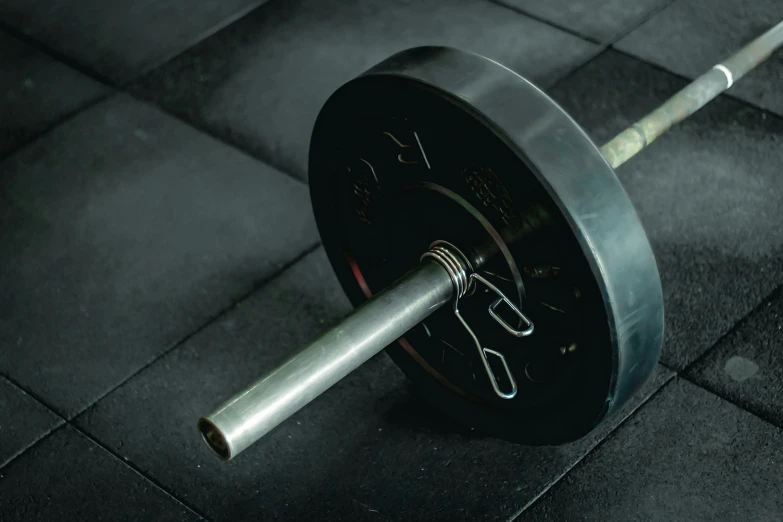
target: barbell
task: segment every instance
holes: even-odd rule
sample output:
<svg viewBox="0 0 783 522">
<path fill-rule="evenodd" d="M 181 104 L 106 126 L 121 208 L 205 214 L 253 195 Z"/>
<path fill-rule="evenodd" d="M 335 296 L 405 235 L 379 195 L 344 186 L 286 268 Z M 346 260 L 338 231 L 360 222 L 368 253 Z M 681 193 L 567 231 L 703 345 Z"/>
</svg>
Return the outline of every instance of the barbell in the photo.
<svg viewBox="0 0 783 522">
<path fill-rule="evenodd" d="M 220 458 L 231 459 L 384 348 L 429 401 L 459 421 L 492 436 L 524 444 L 558 444 L 580 439 L 627 402 L 650 376 L 659 358 L 663 342 L 664 312 L 661 283 L 653 252 L 637 213 L 613 170 L 653 142 L 657 137 L 719 95 L 783 44 L 783 21 L 710 70 L 599 149 L 569 115 L 537 87 L 509 69 L 483 56 L 444 47 L 418 47 L 395 54 L 338 89 L 326 102 L 316 120 L 310 144 L 309 183 L 313 210 L 326 254 L 355 311 L 296 354 L 197 422 L 201 437 Z"/>
</svg>

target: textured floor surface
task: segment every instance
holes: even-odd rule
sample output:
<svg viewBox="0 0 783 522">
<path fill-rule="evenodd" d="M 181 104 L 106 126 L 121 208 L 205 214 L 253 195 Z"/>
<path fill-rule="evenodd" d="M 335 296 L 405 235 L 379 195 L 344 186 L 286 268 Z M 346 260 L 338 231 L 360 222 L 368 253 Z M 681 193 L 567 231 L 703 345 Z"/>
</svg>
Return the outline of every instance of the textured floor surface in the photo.
<svg viewBox="0 0 783 522">
<path fill-rule="evenodd" d="M 263 0 L 135 2 L 127 3 L 0 0 L 0 521 L 42 520 L 416 520 L 783 521 L 783 52 L 617 171 L 647 230 L 661 270 L 666 310 L 666 337 L 661 363 L 639 394 L 616 416 L 579 442 L 557 447 L 522 447 L 467 431 L 426 405 L 385 353 L 376 357 L 231 463 L 220 462 L 208 452 L 194 430 L 194 420 L 334 322 L 350 308 L 320 246 L 309 203 L 306 168 L 309 134 L 320 106 L 336 87 L 395 51 L 421 44 L 448 45 L 485 54 L 544 87 L 599 144 L 644 114 L 734 49 L 783 17 L 783 3 L 776 0 L 529 1 L 525 0 Z"/>
</svg>

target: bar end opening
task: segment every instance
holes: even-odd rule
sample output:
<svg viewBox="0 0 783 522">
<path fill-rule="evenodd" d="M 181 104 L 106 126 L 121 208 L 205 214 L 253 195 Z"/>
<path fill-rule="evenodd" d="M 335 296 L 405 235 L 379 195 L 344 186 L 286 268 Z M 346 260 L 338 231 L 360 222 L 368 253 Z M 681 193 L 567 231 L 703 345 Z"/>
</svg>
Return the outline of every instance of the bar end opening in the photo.
<svg viewBox="0 0 783 522">
<path fill-rule="evenodd" d="M 230 460 L 232 456 L 230 448 L 223 433 L 209 420 L 203 417 L 198 420 L 198 429 L 202 438 L 207 445 L 217 456 L 223 460 Z"/>
</svg>

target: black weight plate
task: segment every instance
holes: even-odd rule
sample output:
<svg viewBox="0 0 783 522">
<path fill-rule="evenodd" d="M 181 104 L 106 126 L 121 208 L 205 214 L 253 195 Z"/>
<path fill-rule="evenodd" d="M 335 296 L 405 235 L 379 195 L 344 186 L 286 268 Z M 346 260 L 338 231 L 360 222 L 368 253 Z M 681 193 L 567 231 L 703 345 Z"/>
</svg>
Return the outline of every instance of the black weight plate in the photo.
<svg viewBox="0 0 783 522">
<path fill-rule="evenodd" d="M 535 323 L 535 334 L 520 339 L 509 335 L 486 312 L 494 296 L 479 284 L 474 295 L 460 299 L 460 310 L 483 344 L 504 354 L 520 390 L 513 400 L 495 396 L 470 338 L 446 305 L 387 350 L 392 358 L 434 404 L 467 425 L 502 438 L 530 444 L 551 444 L 571 441 L 586 434 L 607 415 L 617 410 L 646 380 L 659 358 L 663 334 L 662 292 L 655 260 L 636 212 L 616 176 L 584 132 L 558 105 L 522 77 L 483 57 L 451 49 L 426 47 L 397 54 L 336 91 L 320 112 L 311 140 L 309 176 L 313 207 L 326 252 L 349 298 L 356 306 L 416 266 L 435 239 L 453 243 Z M 499 378 L 501 388 L 509 389 L 508 379 Z"/>
</svg>

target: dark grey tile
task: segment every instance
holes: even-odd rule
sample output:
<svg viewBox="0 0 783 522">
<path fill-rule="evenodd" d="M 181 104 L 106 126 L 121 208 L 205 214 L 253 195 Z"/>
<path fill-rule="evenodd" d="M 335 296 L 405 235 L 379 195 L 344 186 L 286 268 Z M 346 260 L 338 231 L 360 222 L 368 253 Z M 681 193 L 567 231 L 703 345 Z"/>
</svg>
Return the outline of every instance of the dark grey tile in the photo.
<svg viewBox="0 0 783 522">
<path fill-rule="evenodd" d="M 26 522 L 63 520 L 96 521 L 137 520 L 152 521 L 196 521 L 202 519 L 103 449 L 71 428 L 67 426 L 47 437 L 0 472 L 0 516 L 4 522 L 22 521 Z"/>
<path fill-rule="evenodd" d="M 751 2 L 740 2 L 732 0 L 679 0 L 617 43 L 617 48 L 690 78 L 696 78 L 783 19 L 783 3 L 778 0 L 755 0 Z M 736 83 L 728 92 L 740 98 L 777 113 L 783 116 L 783 52 L 777 52 L 763 64 Z"/>
<path fill-rule="evenodd" d="M 0 0 L 0 20 L 106 78 L 118 83 L 131 79 L 179 53 L 262 3 L 266 0 L 214 0 L 194 2 L 175 0 L 164 2 L 145 0 L 130 2 L 107 2 L 100 0 L 79 0 L 75 1 L 55 0 Z"/>
<path fill-rule="evenodd" d="M 685 381 L 675 379 L 642 408 L 595 451 L 516 521 L 568 520 L 619 521 L 625 522 L 686 520 L 694 522 L 724 520 L 780 521 L 783 516 L 783 472 L 783 431 Z"/>
<path fill-rule="evenodd" d="M 624 417 L 673 375 L 660 367 L 629 408 L 587 437 L 568 446 L 540 448 L 523 447 L 480 436 L 441 416 L 412 391 L 405 377 L 384 354 L 380 354 L 229 463 L 221 462 L 206 449 L 195 428 L 196 420 L 312 338 L 350 309 L 325 256 L 320 250 L 308 256 L 231 312 L 80 415 L 75 422 L 173 491 L 179 498 L 186 499 L 214 520 L 253 520 L 278 518 L 288 520 L 507 520 L 549 483 L 564 472 Z"/>
<path fill-rule="evenodd" d="M 108 92 L 108 88 L 62 64 L 8 35 L 0 32 L 0 112 L 2 119 L 0 126 L 0 159 L 25 142 L 96 98 Z"/>
<path fill-rule="evenodd" d="M 766 302 L 746 321 L 692 367 L 687 371 L 687 377 L 783 428 L 783 353 L 783 297 L 779 290 L 775 296 Z"/>
<path fill-rule="evenodd" d="M 31 391 L 66 417 L 74 415 L 201 325 L 318 241 L 306 186 L 144 104 L 122 95 L 94 106 L 0 164 L 0 370 Z"/>
<path fill-rule="evenodd" d="M 62 420 L 36 400 L 5 379 L 0 376 L 0 468 L 51 430 L 63 422 Z"/>
<path fill-rule="evenodd" d="M 447 45 L 487 55 L 539 83 L 547 84 L 560 77 L 590 56 L 597 46 L 484 0 L 455 0 L 450 2 L 410 0 L 391 2 L 383 0 L 293 0 L 268 4 L 153 73 L 136 86 L 136 93 L 224 136 L 286 171 L 305 178 L 310 135 L 318 111 L 334 90 L 368 68 L 400 50 L 421 45 Z"/>
<path fill-rule="evenodd" d="M 783 207 L 783 185 L 779 178 L 783 161 L 783 120 L 726 97 L 719 98 L 654 142 L 649 148 L 618 169 L 618 175 L 637 208 L 654 249 L 663 281 L 666 321 L 663 362 L 680 370 L 703 353 L 783 281 L 783 229 L 778 218 Z M 654 108 L 685 85 L 685 81 L 620 53 L 608 51 L 550 92 L 563 105 L 600 145 Z"/>
<path fill-rule="evenodd" d="M 674 0 L 639 0 L 632 2 L 625 0 L 584 0 L 580 1 L 566 0 L 498 0 L 502 3 L 571 30 L 581 35 L 603 42 L 610 43 L 616 38 L 633 28 L 651 15 L 672 2 Z"/>
</svg>

